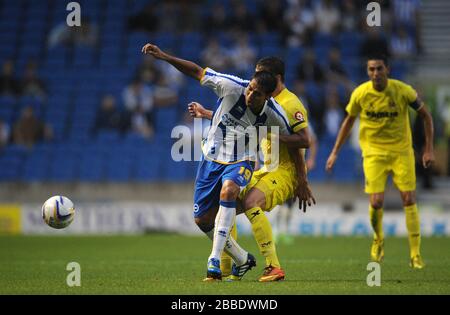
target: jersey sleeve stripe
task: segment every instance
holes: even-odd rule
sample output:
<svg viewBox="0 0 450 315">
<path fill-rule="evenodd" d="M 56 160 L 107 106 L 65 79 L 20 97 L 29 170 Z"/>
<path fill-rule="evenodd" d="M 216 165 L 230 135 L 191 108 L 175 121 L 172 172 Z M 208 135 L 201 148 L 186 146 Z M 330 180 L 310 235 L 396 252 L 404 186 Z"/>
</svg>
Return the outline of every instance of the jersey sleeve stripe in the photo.
<svg viewBox="0 0 450 315">
<path fill-rule="evenodd" d="M 301 124 L 305 123 L 305 121 L 300 121 L 291 126 L 292 131 L 293 129 Z"/>
<path fill-rule="evenodd" d="M 240 78 L 230 75 L 228 75 L 206 71 L 205 74 L 205 75 L 210 76 L 215 76 L 228 79 L 229 80 L 243 87 L 247 87 L 249 83 L 249 81 L 240 79 Z"/>
<path fill-rule="evenodd" d="M 417 111 L 418 110 L 419 110 L 422 105 L 422 101 L 421 103 L 418 97 L 416 100 L 409 104 L 410 107 Z"/>
</svg>

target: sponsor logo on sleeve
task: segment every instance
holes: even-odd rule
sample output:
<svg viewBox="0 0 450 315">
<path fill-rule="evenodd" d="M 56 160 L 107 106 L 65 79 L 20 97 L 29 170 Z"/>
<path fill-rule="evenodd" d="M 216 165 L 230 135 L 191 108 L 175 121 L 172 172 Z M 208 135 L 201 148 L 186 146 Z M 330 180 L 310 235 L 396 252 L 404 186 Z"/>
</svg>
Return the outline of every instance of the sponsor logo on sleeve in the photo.
<svg viewBox="0 0 450 315">
<path fill-rule="evenodd" d="M 302 122 L 304 121 L 304 117 L 302 113 L 299 111 L 298 111 L 294 114 L 294 118 L 299 121 Z"/>
</svg>

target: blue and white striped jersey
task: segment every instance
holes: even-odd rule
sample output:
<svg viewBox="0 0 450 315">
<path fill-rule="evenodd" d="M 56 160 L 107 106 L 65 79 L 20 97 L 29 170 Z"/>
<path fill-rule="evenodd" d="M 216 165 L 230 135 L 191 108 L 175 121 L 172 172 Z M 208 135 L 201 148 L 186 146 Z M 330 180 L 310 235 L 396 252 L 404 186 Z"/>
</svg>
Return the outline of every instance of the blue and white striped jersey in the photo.
<svg viewBox="0 0 450 315">
<path fill-rule="evenodd" d="M 245 89 L 248 85 L 249 81 L 241 79 L 235 76 L 219 73 L 207 67 L 201 80 L 201 84 L 214 90 L 218 97 L 218 107 L 214 113 L 209 131 L 206 138 L 203 143 L 203 154 L 207 159 L 226 164 L 247 160 L 256 161 L 258 144 L 258 126 L 278 127 L 280 134 L 289 135 L 291 132 L 286 113 L 280 105 L 272 98 L 266 102 L 260 114 L 256 115 L 248 108 L 245 102 Z"/>
</svg>

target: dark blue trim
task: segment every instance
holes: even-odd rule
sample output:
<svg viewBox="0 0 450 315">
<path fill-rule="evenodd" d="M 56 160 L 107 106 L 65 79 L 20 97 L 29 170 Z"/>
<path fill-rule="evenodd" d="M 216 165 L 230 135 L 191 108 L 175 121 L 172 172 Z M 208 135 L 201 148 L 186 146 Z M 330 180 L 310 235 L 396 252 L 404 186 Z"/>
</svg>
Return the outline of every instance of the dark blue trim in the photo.
<svg viewBox="0 0 450 315">
<path fill-rule="evenodd" d="M 56 202 L 57 211 L 56 212 L 58 219 L 61 219 L 59 220 L 63 219 L 63 220 L 71 216 L 71 214 L 65 215 L 61 215 L 60 213 L 59 204 L 58 200 L 54 201 Z"/>
<path fill-rule="evenodd" d="M 409 104 L 410 107 L 417 111 L 421 106 L 421 101 L 420 103 L 419 98 L 416 99 L 416 100 Z"/>
<path fill-rule="evenodd" d="M 240 120 L 244 115 L 246 111 L 247 107 L 245 103 L 245 95 L 244 97 L 243 93 L 236 103 L 231 109 L 229 112 L 232 116 L 238 120 Z"/>
<path fill-rule="evenodd" d="M 236 208 L 236 201 L 224 201 L 220 200 L 219 204 L 224 207 L 231 208 Z"/>
<path fill-rule="evenodd" d="M 257 116 L 256 120 L 254 125 L 256 126 L 261 125 L 265 125 L 265 124 L 267 120 L 267 115 L 268 114 L 264 113 L 261 115 Z"/>
<path fill-rule="evenodd" d="M 300 121 L 298 122 L 293 125 L 292 126 L 292 130 L 297 126 L 301 124 L 305 123 L 305 121 Z"/>
</svg>

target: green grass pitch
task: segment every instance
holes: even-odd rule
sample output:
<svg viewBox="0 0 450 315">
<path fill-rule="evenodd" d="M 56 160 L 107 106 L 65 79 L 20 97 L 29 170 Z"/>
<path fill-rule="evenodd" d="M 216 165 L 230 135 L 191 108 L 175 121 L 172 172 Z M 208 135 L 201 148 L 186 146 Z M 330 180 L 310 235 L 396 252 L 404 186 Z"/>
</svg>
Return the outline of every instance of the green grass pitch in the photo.
<svg viewBox="0 0 450 315">
<path fill-rule="evenodd" d="M 423 270 L 412 270 L 408 264 L 408 247 L 406 238 L 387 238 L 385 242 L 385 260 L 381 266 L 381 287 L 370 287 L 366 284 L 370 238 L 345 237 L 315 238 L 297 237 L 293 245 L 278 245 L 278 254 L 286 272 L 286 281 L 274 283 L 260 283 L 256 281 L 265 265 L 253 239 L 249 237 L 242 237 L 239 241 L 244 247 L 254 253 L 257 259 L 257 267 L 253 269 L 239 282 L 225 282 L 205 283 L 201 281 L 205 275 L 206 261 L 212 245 L 207 238 L 167 234 L 151 234 L 138 236 L 0 236 L 0 294 L 195 294 L 207 295 L 236 294 L 433 294 L 450 294 L 450 238 L 422 238 L 422 253 L 427 267 Z M 68 287 L 65 280 L 69 273 L 65 267 L 73 260 L 81 265 L 81 287 Z"/>
</svg>

